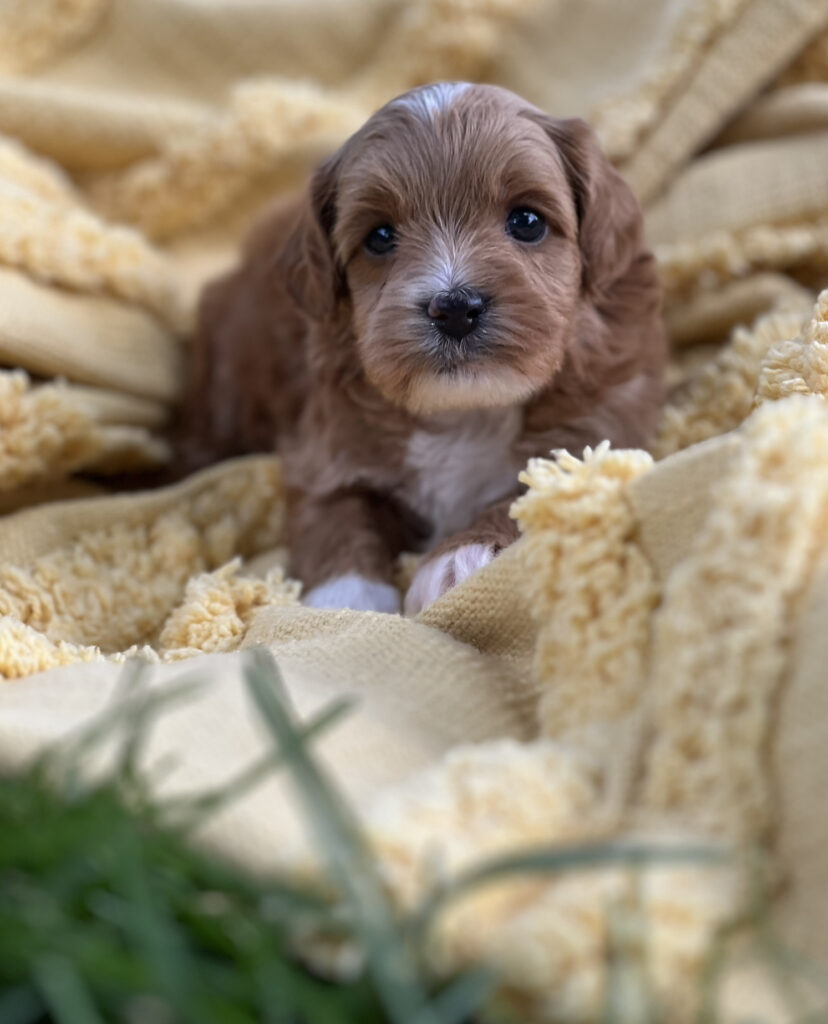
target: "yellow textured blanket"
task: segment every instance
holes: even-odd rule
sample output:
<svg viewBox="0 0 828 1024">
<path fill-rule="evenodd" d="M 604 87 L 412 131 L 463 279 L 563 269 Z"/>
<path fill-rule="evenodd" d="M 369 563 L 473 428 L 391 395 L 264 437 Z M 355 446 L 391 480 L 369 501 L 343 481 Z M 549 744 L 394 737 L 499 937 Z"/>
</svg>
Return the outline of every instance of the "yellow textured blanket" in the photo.
<svg viewBox="0 0 828 1024">
<path fill-rule="evenodd" d="M 620 4 L 613 0 L 311 0 L 10 0 L 0 7 L 0 365 L 0 674 L 13 682 L 0 688 L 0 767 L 16 767 L 105 704 L 129 650 L 151 659 L 157 686 L 181 672 L 184 657 L 208 679 L 197 701 L 169 715 L 152 739 L 151 762 L 175 750 L 180 768 L 164 787 L 175 792 L 225 779 L 262 749 L 238 685 L 240 649 L 262 643 L 273 649 L 302 714 L 343 692 L 359 697 L 358 711 L 320 741 L 320 750 L 359 809 L 395 897 L 403 904 L 484 854 L 573 839 L 640 836 L 668 845 L 698 838 L 762 848 L 769 856 L 778 933 L 828 970 L 828 684 L 828 409 L 828 213 L 828 7 L 823 0 L 711 0 Z M 384 615 L 304 610 L 281 567 L 282 498 L 278 460 L 255 456 L 211 469 L 173 488 L 126 496 L 103 496 L 80 474 L 153 468 L 169 457 L 163 431 L 177 394 L 198 284 L 230 260 L 242 230 L 262 199 L 294 184 L 386 98 L 416 83 L 445 77 L 499 81 L 555 113 L 587 116 L 645 204 L 647 227 L 663 273 L 672 355 L 671 397 L 653 453 L 599 450 L 527 467 L 528 494 L 514 507 L 524 537 L 493 564 L 412 621 Z M 611 908 L 639 901 L 647 921 L 653 985 L 674 1021 L 693 1019 L 710 945 L 720 926 L 749 912 L 757 885 L 739 860 L 720 867 L 647 869 L 637 887 L 622 869 L 501 885 L 458 902 L 433 935 L 434 962 L 443 970 L 481 961 L 494 965 L 503 990 L 530 1020 L 591 1020 L 600 1007 Z M 203 839 L 253 867 L 307 864 L 302 828 L 286 792 L 273 781 L 214 819 Z M 721 997 L 726 1013 L 792 1020 L 762 963 L 733 974 Z"/>
</svg>

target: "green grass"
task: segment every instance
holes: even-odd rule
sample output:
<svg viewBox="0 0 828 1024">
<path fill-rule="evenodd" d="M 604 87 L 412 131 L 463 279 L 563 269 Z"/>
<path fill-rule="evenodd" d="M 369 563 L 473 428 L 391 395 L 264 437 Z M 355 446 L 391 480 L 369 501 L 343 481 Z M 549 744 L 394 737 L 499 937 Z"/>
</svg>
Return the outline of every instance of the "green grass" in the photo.
<svg viewBox="0 0 828 1024">
<path fill-rule="evenodd" d="M 330 907 L 314 894 L 255 881 L 196 851 L 160 823 L 151 806 L 132 807 L 116 784 L 108 783 L 66 797 L 51 786 L 43 771 L 4 780 L 0 803 L 0 1022 L 52 1020 L 74 1024 L 114 1020 L 146 1021 L 253 1022 L 384 1020 L 367 982 L 335 989 L 312 976 L 291 957 L 288 926 L 300 921 L 330 917 Z"/>
<path fill-rule="evenodd" d="M 438 982 L 423 969 L 423 948 L 434 922 L 449 901 L 511 874 L 593 870 L 621 863 L 635 869 L 654 860 L 696 861 L 717 856 L 707 848 L 673 850 L 607 843 L 531 850 L 474 866 L 448 887 L 429 893 L 415 913 L 403 918 L 388 901 L 378 870 L 352 813 L 312 754 L 313 739 L 349 710 L 346 701 L 335 704 L 310 721 L 296 720 L 273 659 L 256 651 L 244 663 L 249 696 L 272 737 L 272 750 L 221 790 L 158 807 L 141 770 L 142 752 L 153 723 L 171 702 L 188 699 L 199 682 L 191 678 L 161 692 L 146 690 L 136 667 L 126 674 L 118 701 L 73 742 L 50 751 L 25 773 L 3 779 L 0 788 L 0 1024 L 127 1022 L 131 1024 L 345 1024 L 455 1024 L 476 1019 L 485 1006 L 488 1019 L 510 1019 L 492 1000 L 494 981 L 481 970 Z M 326 869 L 318 891 L 254 878 L 199 850 L 189 835 L 211 814 L 273 771 L 289 771 Z M 605 1022 L 656 1021 L 639 930 L 631 947 L 627 919 L 611 919 Z M 324 936 L 353 945 L 362 965 L 351 983 L 333 983 L 315 975 L 295 953 L 298 933 Z M 90 752 L 116 740 L 118 760 L 105 779 L 89 783 L 80 770 Z"/>
</svg>

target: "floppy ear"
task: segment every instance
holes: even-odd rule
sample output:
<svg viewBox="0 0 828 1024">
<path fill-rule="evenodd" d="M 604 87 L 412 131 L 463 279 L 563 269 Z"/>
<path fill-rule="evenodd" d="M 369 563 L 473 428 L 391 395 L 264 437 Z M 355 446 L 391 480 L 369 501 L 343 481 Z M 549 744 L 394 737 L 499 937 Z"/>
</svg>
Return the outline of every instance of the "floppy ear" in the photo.
<svg viewBox="0 0 828 1024">
<path fill-rule="evenodd" d="M 541 125 L 560 151 L 575 199 L 579 223 L 579 241 L 583 263 L 582 283 L 585 290 L 597 296 L 608 291 L 616 280 L 625 274 L 631 262 L 643 248 L 643 227 L 640 206 L 631 189 L 603 154 L 594 131 L 581 118 L 557 119 L 542 114 L 532 116 Z"/>
<path fill-rule="evenodd" d="M 291 297 L 301 309 L 313 319 L 321 319 L 332 312 L 338 299 L 345 291 L 344 275 L 336 260 L 331 239 L 335 216 L 338 159 L 333 157 L 317 169 L 310 182 L 303 207 L 294 228 L 278 257 L 277 268 Z"/>
</svg>

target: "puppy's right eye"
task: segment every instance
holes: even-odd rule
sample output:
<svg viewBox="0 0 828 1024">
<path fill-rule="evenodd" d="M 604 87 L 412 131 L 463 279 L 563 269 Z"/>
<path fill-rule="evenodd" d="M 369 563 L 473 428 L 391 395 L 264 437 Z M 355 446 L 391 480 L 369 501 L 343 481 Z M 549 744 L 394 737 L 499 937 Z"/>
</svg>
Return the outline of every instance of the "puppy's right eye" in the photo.
<svg viewBox="0 0 828 1024">
<path fill-rule="evenodd" d="M 506 224 L 506 229 L 508 234 L 518 241 L 526 243 L 532 243 L 540 241 L 547 234 L 547 225 L 543 218 L 533 210 L 527 207 L 517 207 L 510 212 Z"/>
<path fill-rule="evenodd" d="M 364 241 L 364 245 L 367 251 L 375 255 L 385 255 L 396 247 L 396 233 L 394 229 L 391 225 L 381 225 L 370 232 Z"/>
</svg>

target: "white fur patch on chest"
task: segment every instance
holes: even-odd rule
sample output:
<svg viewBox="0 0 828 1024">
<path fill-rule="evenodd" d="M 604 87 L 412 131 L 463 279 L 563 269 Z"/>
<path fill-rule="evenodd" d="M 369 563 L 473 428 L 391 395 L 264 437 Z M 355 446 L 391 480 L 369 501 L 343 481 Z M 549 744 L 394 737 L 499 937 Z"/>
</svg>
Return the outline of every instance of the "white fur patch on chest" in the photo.
<svg viewBox="0 0 828 1024">
<path fill-rule="evenodd" d="M 432 544 L 470 525 L 484 509 L 513 490 L 523 463 L 514 454 L 513 447 L 521 428 L 523 410 L 503 408 L 436 415 L 427 429 L 418 430 L 409 438 L 404 466 L 413 474 L 403 496 L 408 505 L 433 525 Z"/>
</svg>

